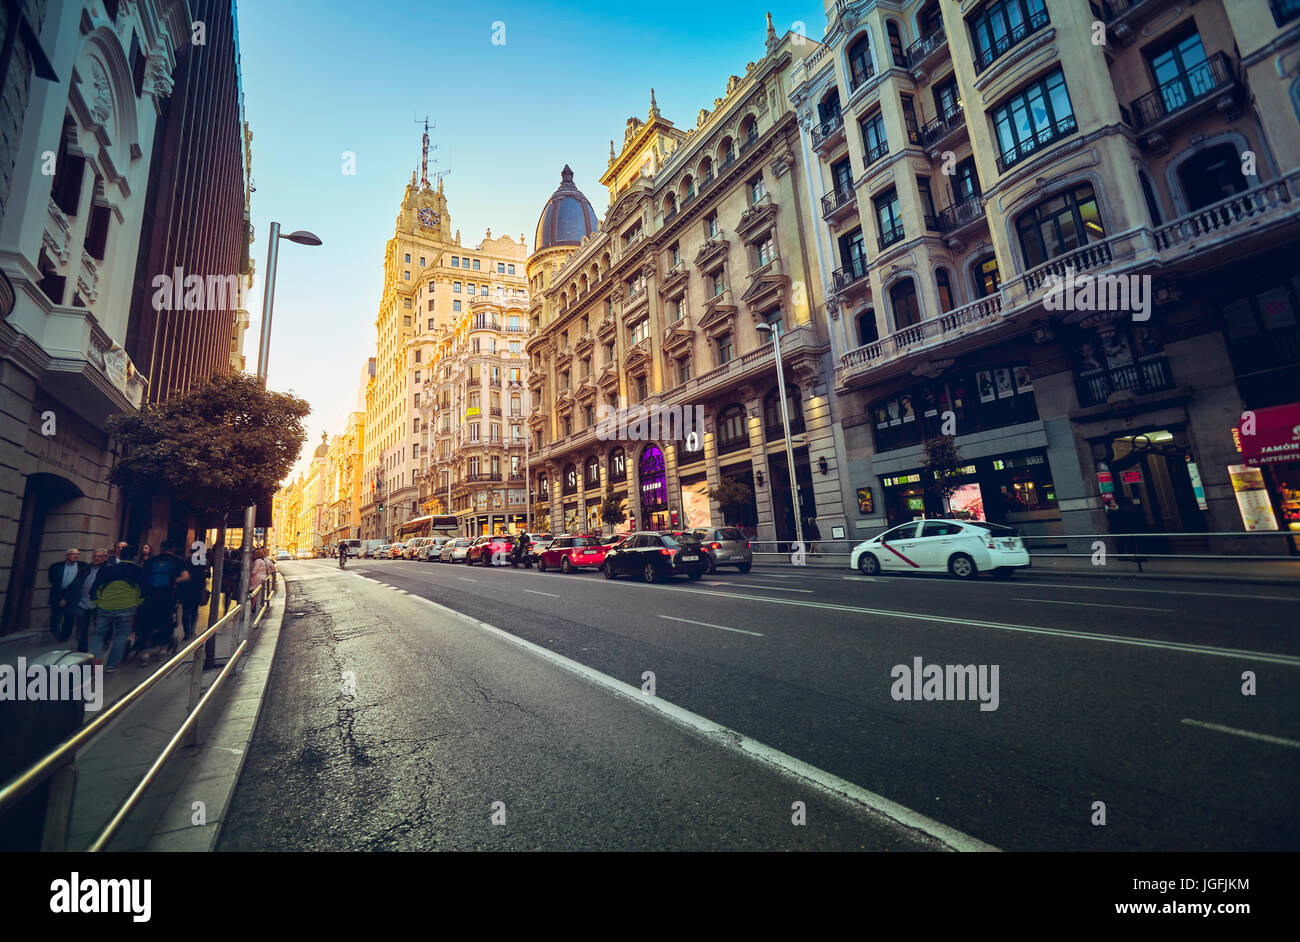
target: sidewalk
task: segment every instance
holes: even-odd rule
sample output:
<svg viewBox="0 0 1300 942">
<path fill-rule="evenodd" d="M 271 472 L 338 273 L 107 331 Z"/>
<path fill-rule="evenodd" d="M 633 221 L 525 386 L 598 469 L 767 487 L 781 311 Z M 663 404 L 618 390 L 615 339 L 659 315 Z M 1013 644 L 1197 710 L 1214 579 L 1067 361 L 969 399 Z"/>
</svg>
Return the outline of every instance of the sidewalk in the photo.
<svg viewBox="0 0 1300 942">
<path fill-rule="evenodd" d="M 1053 575 L 1098 578 L 1140 578 L 1168 580 L 1205 581 L 1241 584 L 1291 585 L 1300 587 L 1300 556 L 1293 560 L 1256 559 L 1246 556 L 1218 560 L 1142 558 L 1141 569 L 1130 559 L 1112 555 L 1105 566 L 1093 566 L 1090 557 L 1057 557 L 1042 555 L 1031 555 L 1032 567 L 1017 572 L 1017 578 L 1028 576 Z M 805 566 L 822 569 L 849 569 L 849 554 L 827 555 L 807 554 Z M 764 554 L 755 555 L 754 568 L 795 569 L 788 554 Z"/>
</svg>

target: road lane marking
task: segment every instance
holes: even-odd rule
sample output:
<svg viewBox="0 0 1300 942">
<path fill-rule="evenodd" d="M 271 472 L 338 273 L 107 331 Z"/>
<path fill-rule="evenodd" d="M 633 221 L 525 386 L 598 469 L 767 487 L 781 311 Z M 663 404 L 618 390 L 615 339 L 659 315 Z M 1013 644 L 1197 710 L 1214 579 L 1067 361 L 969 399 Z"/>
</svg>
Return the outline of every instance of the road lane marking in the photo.
<svg viewBox="0 0 1300 942">
<path fill-rule="evenodd" d="M 1084 606 L 1113 608 L 1129 610 L 1139 610 L 1163 612 L 1174 612 L 1174 609 L 1146 607 L 1125 605 L 1113 605 L 1101 603 L 1085 602 L 1080 602 L 1052 599 L 1037 599 L 1017 597 L 1012 597 L 1012 600 L 1026 601 L 1041 604 L 1060 604 Z"/>
<path fill-rule="evenodd" d="M 928 839 L 930 844 L 955 851 L 998 852 L 998 848 L 834 775 L 661 698 L 643 693 L 640 689 L 490 624 L 418 595 L 411 595 L 449 616 L 457 617 L 562 669 L 589 681 L 623 700 L 657 713 L 667 720 L 696 733 L 716 746 L 762 764 L 787 777 L 873 817 L 882 823 L 907 832 L 916 840 Z"/>
<path fill-rule="evenodd" d="M 744 583 L 744 587 L 758 590 L 796 592 L 807 594 L 813 594 L 815 590 L 793 588 L 782 586 L 768 586 L 748 583 Z M 717 585 L 728 586 L 736 586 L 736 583 L 716 583 Z"/>
<path fill-rule="evenodd" d="M 475 579 L 463 577 L 457 577 L 459 581 L 464 581 L 473 583 L 477 583 L 480 581 Z"/>
<path fill-rule="evenodd" d="M 1065 588 L 1089 592 L 1097 591 L 1127 592 L 1157 594 L 1167 594 L 1232 599 L 1285 601 L 1294 602 L 1300 601 L 1300 596 L 1281 596 L 1182 591 L 1175 589 L 1132 588 L 1075 584 L 1059 584 L 1041 583 L 1021 580 L 1016 583 L 1016 589 Z M 1006 585 L 1001 583 L 987 583 L 991 585 Z"/>
<path fill-rule="evenodd" d="M 527 589 L 522 590 L 534 594 L 548 596 L 554 598 L 561 598 L 561 596 L 553 593 L 544 592 L 535 590 Z"/>
<path fill-rule="evenodd" d="M 844 581 L 865 582 L 878 582 L 887 581 L 880 577 L 874 577 L 859 575 L 857 576 L 843 576 L 839 577 Z"/>
<path fill-rule="evenodd" d="M 1194 654 L 1252 660 L 1300 668 L 1300 656 L 1217 647 L 1188 643 L 1161 641 L 1072 630 L 991 622 L 937 615 L 890 610 L 883 610 L 839 604 L 725 593 L 715 597 L 730 599 L 742 599 L 770 604 L 787 605 L 951 625 L 963 625 L 1019 633 L 1035 634 L 1103 643 L 1155 648 Z M 649 586 L 628 582 L 630 586 L 661 591 L 692 592 L 699 598 L 698 589 L 667 586 Z"/>
<path fill-rule="evenodd" d="M 761 633 L 708 623 L 682 618 L 660 614 L 659 618 L 687 623 L 734 632 L 760 637 L 765 636 Z"/>
<path fill-rule="evenodd" d="M 1293 748 L 1300 749 L 1300 741 L 1293 740 L 1210 723 L 1185 718 L 1179 721 L 1183 724 L 1211 730 Z"/>
</svg>

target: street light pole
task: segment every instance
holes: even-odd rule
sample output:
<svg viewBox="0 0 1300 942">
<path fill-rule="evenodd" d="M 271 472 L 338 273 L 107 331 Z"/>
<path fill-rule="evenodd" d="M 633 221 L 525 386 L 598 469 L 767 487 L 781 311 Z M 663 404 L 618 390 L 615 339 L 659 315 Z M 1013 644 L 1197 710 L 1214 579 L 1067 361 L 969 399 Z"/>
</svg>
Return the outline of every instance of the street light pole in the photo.
<svg viewBox="0 0 1300 942">
<path fill-rule="evenodd" d="M 278 259 L 278 242 L 282 237 L 299 244 L 319 246 L 323 243 L 317 236 L 304 230 L 298 230 L 282 236 L 279 222 L 271 222 L 269 230 L 269 240 L 267 266 L 264 278 L 264 292 L 258 354 L 257 378 L 264 387 L 267 379 L 269 347 Z M 246 507 L 243 532 L 243 547 L 239 589 L 239 603 L 243 608 L 243 617 L 235 639 L 237 643 L 247 637 L 251 627 L 251 613 L 248 606 L 248 588 L 251 572 L 251 546 L 256 517 L 256 503 Z"/>
<path fill-rule="evenodd" d="M 796 541 L 801 552 L 804 548 L 801 509 L 790 428 L 779 337 L 780 329 L 778 324 L 759 324 L 757 329 L 771 332 L 773 340 L 780 402 L 788 466 L 788 471 L 795 522 Z"/>
</svg>

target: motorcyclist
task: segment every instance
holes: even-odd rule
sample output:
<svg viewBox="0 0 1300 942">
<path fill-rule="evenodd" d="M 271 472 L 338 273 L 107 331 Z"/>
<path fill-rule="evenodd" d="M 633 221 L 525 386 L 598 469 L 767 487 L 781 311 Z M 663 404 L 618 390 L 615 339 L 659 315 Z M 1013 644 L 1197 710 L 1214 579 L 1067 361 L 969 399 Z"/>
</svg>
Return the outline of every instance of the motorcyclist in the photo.
<svg viewBox="0 0 1300 942">
<path fill-rule="evenodd" d="M 348 547 L 346 541 L 340 541 L 337 547 L 340 568 L 345 568 L 345 565 L 348 554 Z"/>
<path fill-rule="evenodd" d="M 526 566 L 532 564 L 529 556 L 531 545 L 531 541 L 527 532 L 521 532 L 514 544 L 512 551 L 512 565 L 516 565 L 522 561 Z"/>
</svg>

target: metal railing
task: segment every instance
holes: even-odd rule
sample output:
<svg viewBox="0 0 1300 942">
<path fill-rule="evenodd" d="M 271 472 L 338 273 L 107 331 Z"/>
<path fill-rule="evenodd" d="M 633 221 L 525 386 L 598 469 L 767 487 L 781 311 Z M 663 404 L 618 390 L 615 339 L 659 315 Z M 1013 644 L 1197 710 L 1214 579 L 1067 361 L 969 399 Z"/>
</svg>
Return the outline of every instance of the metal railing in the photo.
<svg viewBox="0 0 1300 942">
<path fill-rule="evenodd" d="M 975 66 L 977 75 L 988 69 L 992 64 L 1017 45 L 1049 24 L 1049 17 L 1045 9 L 1031 13 L 1027 19 L 1023 20 L 1001 35 L 993 37 L 992 41 L 988 47 L 982 50 L 976 49 Z"/>
<path fill-rule="evenodd" d="M 1161 85 L 1157 89 L 1138 98 L 1131 102 L 1130 109 L 1136 128 L 1140 130 L 1156 124 L 1219 90 L 1235 84 L 1237 80 L 1231 61 L 1225 52 L 1216 52 L 1201 63 Z"/>
<path fill-rule="evenodd" d="M 75 759 L 78 752 L 93 745 L 136 706 L 147 692 L 168 676 L 189 657 L 192 664 L 192 678 L 186 719 L 87 849 L 94 852 L 103 850 L 133 810 L 165 762 L 182 742 L 193 745 L 196 721 L 247 649 L 249 637 L 238 637 L 245 609 L 236 603 L 214 624 L 207 628 L 139 684 L 116 701 L 101 715 L 86 725 L 0 788 L 0 815 L 48 779 L 53 779 L 47 800 L 41 850 L 63 851 L 75 797 L 76 779 Z M 205 692 L 201 689 L 206 643 L 224 627 L 234 628 L 236 645 L 222 671 Z M 250 627 L 256 628 L 267 611 L 275 583 L 275 576 L 272 572 L 264 583 L 251 593 L 247 604 L 254 606 L 255 615 Z"/>
</svg>

